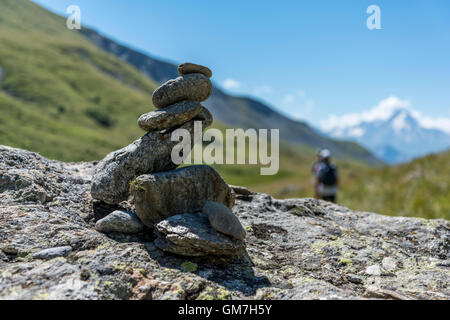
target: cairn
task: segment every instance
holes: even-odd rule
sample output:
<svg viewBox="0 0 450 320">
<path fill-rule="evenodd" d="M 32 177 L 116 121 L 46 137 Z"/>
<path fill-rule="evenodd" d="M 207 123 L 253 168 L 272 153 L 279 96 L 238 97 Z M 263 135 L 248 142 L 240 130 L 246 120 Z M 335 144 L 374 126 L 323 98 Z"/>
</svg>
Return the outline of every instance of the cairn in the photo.
<svg viewBox="0 0 450 320">
<path fill-rule="evenodd" d="M 134 227 L 130 230 L 143 230 L 135 226 L 137 217 L 145 225 L 153 229 L 158 237 L 155 243 L 160 249 L 169 252 L 188 256 L 219 255 L 240 255 L 245 249 L 245 231 L 237 218 L 231 211 L 234 204 L 234 193 L 232 189 L 213 168 L 205 165 L 197 165 L 178 169 L 171 159 L 172 149 L 178 142 L 171 141 L 171 133 L 178 128 L 187 129 L 193 139 L 195 121 L 201 121 L 204 129 L 213 123 L 212 115 L 201 103 L 211 96 L 213 87 L 210 78 L 213 74 L 209 68 L 186 62 L 178 67 L 179 78 L 167 81 L 154 91 L 152 98 L 153 103 L 157 110 L 141 115 L 138 120 L 138 126 L 148 133 L 123 149 L 110 153 L 97 165 L 92 184 L 91 193 L 93 198 L 109 204 L 117 204 L 128 199 L 131 194 L 137 213 L 117 212 L 97 222 L 98 231 L 125 231 L 127 222 Z"/>
</svg>

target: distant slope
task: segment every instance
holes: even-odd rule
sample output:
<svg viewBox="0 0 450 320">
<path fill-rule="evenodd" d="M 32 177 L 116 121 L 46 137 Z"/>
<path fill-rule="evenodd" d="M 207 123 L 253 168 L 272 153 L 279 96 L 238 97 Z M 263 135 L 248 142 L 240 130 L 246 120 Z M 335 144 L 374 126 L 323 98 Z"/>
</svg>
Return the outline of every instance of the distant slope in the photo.
<svg viewBox="0 0 450 320">
<path fill-rule="evenodd" d="M 374 211 L 382 214 L 415 217 L 434 218 L 444 218 L 450 221 L 450 151 L 431 155 L 400 165 L 371 168 L 357 164 L 338 161 L 340 176 L 340 188 L 337 202 L 350 208 L 362 211 Z M 252 186 L 255 190 L 272 194 L 277 197 L 284 198 L 313 197 L 313 183 L 310 175 L 307 171 L 307 167 L 303 167 L 307 162 L 302 161 L 299 165 L 302 169 L 294 170 L 292 165 L 286 164 L 283 170 L 292 170 L 284 178 Z"/>
<path fill-rule="evenodd" d="M 372 210 L 385 214 L 407 216 L 419 216 L 427 218 L 444 218 L 450 220 L 450 151 L 426 156 L 405 164 L 375 169 L 367 169 L 367 172 L 354 172 L 353 181 L 344 192 L 343 204 L 363 210 Z"/>
<path fill-rule="evenodd" d="M 350 158 L 370 164 L 378 164 L 381 162 L 364 148 L 352 142 L 335 141 L 319 134 L 305 123 L 295 121 L 286 117 L 259 101 L 249 98 L 231 96 L 220 90 L 216 84 L 212 97 L 205 102 L 205 106 L 209 108 L 216 119 L 232 127 L 247 128 L 275 128 L 280 129 L 280 138 L 291 144 L 306 146 L 313 148 L 328 148 L 339 158 Z M 88 28 L 84 28 L 80 31 L 97 46 L 105 51 L 114 55 L 136 67 L 140 72 L 156 82 L 161 83 L 178 76 L 176 65 L 151 57 L 122 45 Z"/>
</svg>

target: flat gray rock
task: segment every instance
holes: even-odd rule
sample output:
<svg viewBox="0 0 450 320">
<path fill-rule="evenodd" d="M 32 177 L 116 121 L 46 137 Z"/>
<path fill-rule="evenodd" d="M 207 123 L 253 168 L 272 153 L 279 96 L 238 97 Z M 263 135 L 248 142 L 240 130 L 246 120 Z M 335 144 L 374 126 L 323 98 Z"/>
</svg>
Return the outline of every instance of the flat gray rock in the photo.
<svg viewBox="0 0 450 320">
<path fill-rule="evenodd" d="M 236 217 L 231 210 L 220 203 L 208 201 L 203 208 L 202 212 L 207 215 L 210 222 L 213 228 L 218 231 L 222 233 L 233 237 L 239 240 L 244 240 L 246 235 L 245 230 L 237 217 Z"/>
<path fill-rule="evenodd" d="M 201 102 L 207 99 L 211 96 L 213 87 L 209 78 L 199 73 L 194 73 L 190 74 L 184 75 L 168 81 L 155 90 L 153 94 L 152 99 L 154 106 L 158 108 L 164 108 L 184 100 Z"/>
<path fill-rule="evenodd" d="M 241 255 L 245 250 L 245 242 L 230 238 L 215 231 L 211 226 L 206 215 L 199 213 L 185 213 L 187 214 L 176 215 L 162 221 L 155 226 L 158 233 L 158 237 L 155 241 L 155 245 L 164 251 L 184 256 L 227 255 Z"/>
<path fill-rule="evenodd" d="M 185 100 L 168 107 L 160 110 L 154 111 L 144 114 L 138 119 L 138 123 L 139 127 L 145 131 L 159 131 L 165 129 L 170 128 L 181 125 L 187 122 L 192 119 L 196 116 L 202 111 L 202 107 L 200 103 Z"/>
<path fill-rule="evenodd" d="M 39 259 L 48 260 L 53 259 L 59 257 L 64 257 L 72 251 L 72 248 L 69 246 L 61 246 L 63 247 L 58 247 L 46 249 L 39 251 L 31 256 L 35 259 Z"/>
<path fill-rule="evenodd" d="M 133 213 L 125 211 L 117 210 L 108 215 L 102 219 L 98 220 L 95 226 L 96 230 L 103 233 L 110 233 L 115 232 L 127 234 L 132 234 L 141 232 L 144 228 L 144 226 L 137 216 Z"/>
<path fill-rule="evenodd" d="M 171 216 L 188 212 L 194 212 L 201 211 L 207 201 L 213 201 L 222 203 L 228 207 L 232 208 L 234 201 L 234 193 L 215 170 L 211 167 L 204 165 L 185 167 L 177 170 L 138 176 L 131 185 L 131 190 L 134 200 L 137 214 L 143 223 L 149 227 Z"/>
<path fill-rule="evenodd" d="M 102 161 L 98 163 L 95 169 L 95 173 L 92 179 L 91 194 L 93 198 L 109 204 L 116 204 L 128 199 L 130 189 L 129 184 L 134 177 L 144 174 L 152 173 L 170 170 L 174 169 L 178 166 L 172 162 L 171 155 L 173 147 L 180 143 L 177 141 L 171 141 L 171 134 L 175 128 L 161 132 L 150 132 L 126 147 L 108 154 Z M 212 121 L 209 111 L 203 108 L 201 112 L 192 120 L 178 127 L 189 131 L 193 140 L 194 121 L 201 120 L 205 129 Z"/>
<path fill-rule="evenodd" d="M 200 73 L 204 75 L 209 78 L 213 77 L 212 76 L 212 71 L 208 68 L 204 66 L 196 64 L 190 63 L 186 63 L 179 65 L 178 70 L 179 75 L 184 75 L 194 73 Z"/>
</svg>

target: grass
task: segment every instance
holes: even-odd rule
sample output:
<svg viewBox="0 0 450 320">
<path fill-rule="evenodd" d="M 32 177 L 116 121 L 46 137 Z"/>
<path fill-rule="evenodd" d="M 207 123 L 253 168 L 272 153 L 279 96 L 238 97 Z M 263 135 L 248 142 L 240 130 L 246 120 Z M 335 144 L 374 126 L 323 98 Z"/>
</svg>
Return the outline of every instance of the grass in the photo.
<svg viewBox="0 0 450 320">
<path fill-rule="evenodd" d="M 341 184 L 338 199 L 339 203 L 355 210 L 375 212 L 388 215 L 414 217 L 450 219 L 450 199 L 449 195 L 450 181 L 450 151 L 421 158 L 405 164 L 394 166 L 387 166 L 380 168 L 372 168 L 356 163 L 338 161 Z M 257 191 L 268 193 L 280 198 L 313 197 L 313 180 L 308 170 L 308 164 L 313 162 L 313 156 L 307 160 L 299 161 L 296 168 L 289 162 L 282 165 L 288 172 L 288 177 L 279 180 L 261 184 L 252 184 L 250 180 L 247 186 Z"/>
</svg>

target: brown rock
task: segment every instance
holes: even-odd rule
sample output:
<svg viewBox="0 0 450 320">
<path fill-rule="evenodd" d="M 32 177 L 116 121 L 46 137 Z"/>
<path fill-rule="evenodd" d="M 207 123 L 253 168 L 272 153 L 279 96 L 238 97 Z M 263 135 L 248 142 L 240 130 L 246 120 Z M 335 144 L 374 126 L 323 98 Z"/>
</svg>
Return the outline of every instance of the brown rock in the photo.
<svg viewBox="0 0 450 320">
<path fill-rule="evenodd" d="M 209 78 L 213 77 L 212 76 L 212 71 L 208 68 L 204 66 L 196 64 L 190 63 L 183 63 L 185 64 L 181 64 L 178 68 L 178 71 L 179 75 L 182 75 L 194 73 L 200 73 L 204 75 Z"/>
</svg>

